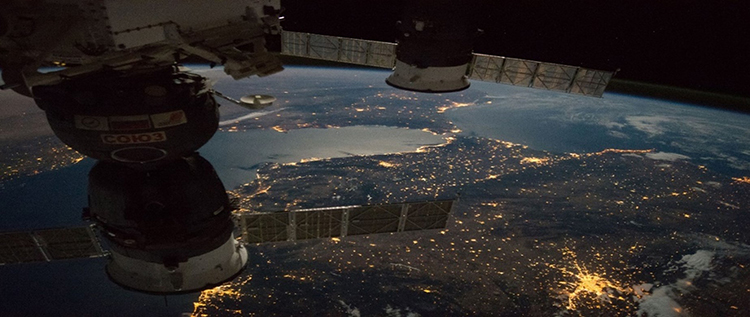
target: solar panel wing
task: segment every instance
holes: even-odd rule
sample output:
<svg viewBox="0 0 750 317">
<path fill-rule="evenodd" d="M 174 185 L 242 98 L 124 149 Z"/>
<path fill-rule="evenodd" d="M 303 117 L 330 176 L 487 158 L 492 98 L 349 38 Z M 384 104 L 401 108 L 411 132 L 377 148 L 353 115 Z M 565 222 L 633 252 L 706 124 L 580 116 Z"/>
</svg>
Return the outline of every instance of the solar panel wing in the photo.
<svg viewBox="0 0 750 317">
<path fill-rule="evenodd" d="M 248 243 L 258 243 L 284 241 L 288 240 L 289 217 L 288 213 L 281 212 L 279 213 L 247 214 L 241 215 L 241 222 L 244 242 Z"/>
<path fill-rule="evenodd" d="M 571 87 L 570 92 L 576 94 L 596 96 L 601 96 L 615 73 L 610 72 L 588 69 L 580 69 L 576 75 L 573 85 Z"/>
<path fill-rule="evenodd" d="M 6 232 L 4 233 L 0 233 L 0 264 L 9 264 L 35 262 L 44 261 L 46 260 L 45 256 L 29 232 Z"/>
<path fill-rule="evenodd" d="M 51 260 L 58 260 L 76 258 L 98 257 L 103 255 L 103 251 L 91 227 L 78 227 L 76 228 L 48 229 L 34 232 L 44 243 L 45 249 Z"/>
<path fill-rule="evenodd" d="M 337 237 L 341 236 L 342 220 L 344 210 L 338 209 L 334 209 L 332 210 L 312 210 L 308 212 L 292 212 L 295 218 L 296 230 L 296 234 L 295 238 L 299 240 L 325 238 Z"/>
<path fill-rule="evenodd" d="M 281 53 L 285 55 L 332 61 L 391 69 L 395 66 L 396 56 L 396 44 L 384 42 L 339 37 L 287 31 L 282 31 L 282 48 Z"/>
<path fill-rule="evenodd" d="M 22 232 L 8 232 L 0 233 L 0 265 L 5 264 L 25 263 L 80 258 L 100 257 L 106 255 L 91 226 L 82 227 L 47 229 Z"/>
<path fill-rule="evenodd" d="M 346 235 L 357 235 L 381 233 L 393 232 L 397 232 L 399 228 L 399 222 L 401 215 L 401 211 L 403 208 L 403 204 L 385 204 L 383 205 L 375 205 L 358 207 L 351 210 L 349 216 L 349 225 Z"/>
<path fill-rule="evenodd" d="M 499 79 L 499 83 L 507 84 L 517 86 L 523 86 L 528 87 L 532 86 L 537 68 L 539 64 L 538 62 L 511 58 L 506 58 L 505 61 L 504 66 L 500 71 L 502 72 L 496 77 Z"/>
<path fill-rule="evenodd" d="M 241 215 L 241 221 L 244 240 L 248 243 L 258 243 L 344 237 L 351 235 L 361 235 L 445 228 L 454 200 L 435 201 L 357 206 L 331 207 L 268 213 L 246 213 Z"/>
<path fill-rule="evenodd" d="M 597 97 L 601 97 L 614 73 L 610 72 L 559 64 L 481 54 L 475 53 L 467 73 L 469 79 L 548 90 L 578 94 Z"/>
<path fill-rule="evenodd" d="M 578 69 L 577 67 L 557 64 L 545 63 L 539 63 L 532 85 L 533 88 L 538 88 L 547 90 L 551 90 L 563 92 L 567 92 L 571 85 Z"/>
<path fill-rule="evenodd" d="M 403 231 L 437 229 L 445 228 L 454 202 L 452 199 L 447 201 L 439 201 L 415 203 L 408 204 L 408 209 L 405 223 L 402 230 Z"/>
</svg>

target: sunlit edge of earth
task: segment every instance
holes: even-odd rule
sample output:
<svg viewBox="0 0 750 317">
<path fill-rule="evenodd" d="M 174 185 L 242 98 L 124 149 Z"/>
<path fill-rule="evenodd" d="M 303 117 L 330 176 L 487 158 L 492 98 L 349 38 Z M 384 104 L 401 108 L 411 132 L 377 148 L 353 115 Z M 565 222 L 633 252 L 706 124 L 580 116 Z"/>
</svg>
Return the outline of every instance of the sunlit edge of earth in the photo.
<svg viewBox="0 0 750 317">
<path fill-rule="evenodd" d="M 667 101 L 683 105 L 687 105 L 724 110 L 746 114 L 750 114 L 750 96 L 744 96 L 727 92 L 703 91 L 683 87 L 616 78 L 613 77 L 603 95 L 614 94 Z M 328 61 L 313 61 L 302 59 L 294 59 L 295 62 L 283 65 L 289 69 L 309 69 L 330 70 L 363 71 L 386 73 L 391 73 L 388 69 L 370 67 L 353 64 L 346 64 Z M 209 64 L 189 63 L 185 67 L 209 67 Z M 222 66 L 215 66 L 212 70 L 223 70 Z M 478 82 L 493 83 L 471 79 L 470 82 Z M 513 86 L 504 84 L 494 83 L 505 86 Z M 282 60 L 289 58 L 284 56 Z M 542 89 L 527 88 L 534 90 Z M 514 86 L 521 88 L 527 87 Z"/>
<path fill-rule="evenodd" d="M 750 97 L 728 92 L 704 91 L 683 87 L 625 79 L 613 78 L 603 94 L 616 94 L 655 99 L 703 107 L 721 109 L 750 115 Z M 338 70 L 361 71 L 389 73 L 390 70 L 353 64 L 346 64 L 328 61 L 321 61 L 304 59 L 285 56 L 281 56 L 281 60 L 287 62 L 284 67 L 290 69 L 304 69 L 308 68 L 324 70 Z M 179 65 L 189 68 L 205 68 L 209 70 L 223 70 L 223 66 L 219 65 L 212 68 L 208 63 L 187 62 Z M 57 67 L 46 67 L 39 70 L 45 73 L 65 68 Z M 0 85 L 5 84 L 0 76 Z M 2 69 L 0 69 L 0 75 L 2 75 Z"/>
<path fill-rule="evenodd" d="M 750 114 L 750 96 L 745 96 L 727 92 L 703 91 L 683 87 L 644 82 L 625 79 L 614 78 L 610 82 L 604 94 L 614 94 L 660 100 L 684 105 L 688 105 L 734 112 L 745 114 Z"/>
<path fill-rule="evenodd" d="M 746 102 L 746 109 L 740 109 L 729 107 L 720 106 L 705 104 L 683 100 L 662 98 L 646 95 L 633 94 L 621 92 L 605 92 L 603 99 L 611 101 L 616 101 L 612 99 L 633 99 L 644 102 L 656 104 L 657 103 L 665 106 L 669 106 L 698 111 L 706 111 L 711 114 L 734 115 L 750 119 L 750 98 L 748 98 L 743 102 Z"/>
</svg>

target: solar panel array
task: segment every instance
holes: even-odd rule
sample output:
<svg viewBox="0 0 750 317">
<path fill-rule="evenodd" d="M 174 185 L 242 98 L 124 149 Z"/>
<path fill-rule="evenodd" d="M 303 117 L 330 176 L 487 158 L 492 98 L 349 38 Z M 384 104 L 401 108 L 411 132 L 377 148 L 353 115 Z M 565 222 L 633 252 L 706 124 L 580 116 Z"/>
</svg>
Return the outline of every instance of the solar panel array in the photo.
<svg viewBox="0 0 750 317">
<path fill-rule="evenodd" d="M 542 89 L 597 97 L 601 97 L 613 75 L 611 72 L 589 69 L 573 66 L 527 60 L 480 54 L 473 54 L 474 56 L 468 72 L 469 79 Z"/>
<path fill-rule="evenodd" d="M 395 66 L 396 56 L 396 43 L 391 43 L 356 39 L 297 32 L 284 31 L 282 34 L 282 54 L 293 56 L 355 64 L 391 69 Z"/>
<path fill-rule="evenodd" d="M 8 264 L 38 262 L 79 258 L 101 257 L 105 255 L 100 242 L 90 226 L 82 227 L 40 230 L 23 232 L 0 232 L 0 265 Z"/>
<path fill-rule="evenodd" d="M 466 73 L 469 79 L 577 94 L 588 96 L 601 97 L 614 72 L 603 71 L 559 64 L 481 54 L 475 53 Z M 296 32 L 284 31 L 282 35 L 282 54 L 293 56 L 392 69 L 396 62 L 396 43 L 391 43 L 365 40 Z"/>
<path fill-rule="evenodd" d="M 243 238 L 246 243 L 259 243 L 327 238 L 348 236 L 445 228 L 454 200 L 444 200 L 408 203 L 320 208 L 282 212 L 264 213 L 246 213 L 241 215 L 240 221 L 243 234 Z"/>
</svg>

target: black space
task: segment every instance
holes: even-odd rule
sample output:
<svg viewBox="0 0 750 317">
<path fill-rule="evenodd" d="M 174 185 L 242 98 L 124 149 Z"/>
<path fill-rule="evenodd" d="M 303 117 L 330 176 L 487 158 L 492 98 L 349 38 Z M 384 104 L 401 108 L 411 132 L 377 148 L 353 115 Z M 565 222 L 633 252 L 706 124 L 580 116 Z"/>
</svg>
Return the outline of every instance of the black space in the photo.
<svg viewBox="0 0 750 317">
<path fill-rule="evenodd" d="M 721 0 L 715 1 L 655 1 L 651 0 L 589 1 L 532 0 L 516 1 L 456 1 L 468 7 L 478 5 L 482 8 L 478 17 L 479 25 L 484 32 L 475 45 L 475 52 L 574 65 L 606 70 L 620 70 L 615 78 L 749 97 L 750 93 L 750 68 L 746 59 L 750 54 L 750 6 L 740 1 Z M 405 1 L 384 0 L 370 1 L 335 0 L 283 0 L 282 5 L 285 9 L 283 27 L 288 30 L 393 42 L 395 38 L 395 23 L 399 19 Z"/>
</svg>

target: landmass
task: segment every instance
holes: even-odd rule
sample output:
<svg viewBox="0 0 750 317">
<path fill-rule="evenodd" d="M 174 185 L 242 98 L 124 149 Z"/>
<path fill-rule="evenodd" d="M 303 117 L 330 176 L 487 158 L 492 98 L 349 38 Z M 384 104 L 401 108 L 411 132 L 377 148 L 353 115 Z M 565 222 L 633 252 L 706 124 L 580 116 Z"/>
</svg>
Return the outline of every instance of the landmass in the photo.
<svg viewBox="0 0 750 317">
<path fill-rule="evenodd" d="M 283 210 L 327 206 L 441 199 L 461 196 L 448 227 L 440 231 L 358 237 L 312 242 L 280 243 L 251 247 L 251 263 L 248 274 L 229 285 L 202 293 L 195 314 L 226 314 L 233 311 L 276 313 L 282 315 L 311 313 L 380 315 L 396 311 L 400 314 L 566 316 L 626 316 L 663 310 L 673 313 L 740 315 L 750 309 L 750 293 L 744 291 L 750 280 L 746 266 L 750 264 L 750 235 L 744 230 L 750 222 L 744 215 L 750 202 L 750 186 L 702 167 L 649 150 L 610 149 L 595 153 L 553 154 L 502 141 L 473 137 L 450 137 L 445 144 L 420 148 L 417 152 L 318 160 L 284 164 L 269 164 L 261 168 L 255 181 L 234 191 L 240 198 L 240 212 Z"/>
</svg>

